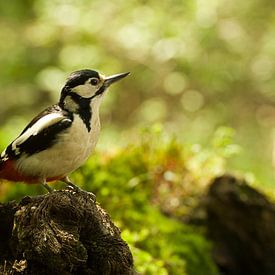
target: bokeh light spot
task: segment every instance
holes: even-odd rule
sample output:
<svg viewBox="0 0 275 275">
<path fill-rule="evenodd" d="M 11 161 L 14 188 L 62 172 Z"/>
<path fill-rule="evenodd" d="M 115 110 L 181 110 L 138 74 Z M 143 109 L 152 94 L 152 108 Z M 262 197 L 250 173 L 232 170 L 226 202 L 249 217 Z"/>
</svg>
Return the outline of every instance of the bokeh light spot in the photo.
<svg viewBox="0 0 275 275">
<path fill-rule="evenodd" d="M 204 99 L 203 95 L 199 92 L 195 90 L 188 90 L 182 95 L 181 100 L 182 106 L 183 106 L 185 110 L 192 112 L 199 110 L 203 105 L 204 103 Z"/>
<path fill-rule="evenodd" d="M 167 93 L 173 95 L 180 94 L 185 89 L 187 82 L 185 77 L 183 73 L 177 72 L 173 72 L 169 74 L 168 74 L 164 80 L 164 88 Z"/>
</svg>

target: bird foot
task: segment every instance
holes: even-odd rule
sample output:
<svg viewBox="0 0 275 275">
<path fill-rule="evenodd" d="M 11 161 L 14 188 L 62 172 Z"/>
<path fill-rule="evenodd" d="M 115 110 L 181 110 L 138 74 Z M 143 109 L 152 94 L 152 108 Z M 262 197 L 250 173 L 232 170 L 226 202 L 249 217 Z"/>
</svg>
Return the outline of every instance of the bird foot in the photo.
<svg viewBox="0 0 275 275">
<path fill-rule="evenodd" d="M 88 193 L 91 198 L 95 203 L 96 201 L 96 195 L 91 192 L 88 192 L 82 189 L 78 186 L 71 182 L 68 178 L 64 178 L 62 181 L 67 184 L 67 186 L 76 192 L 81 192 Z"/>
<path fill-rule="evenodd" d="M 44 188 L 46 188 L 49 193 L 51 193 L 55 190 L 47 184 L 46 181 L 42 181 L 41 184 Z"/>
</svg>

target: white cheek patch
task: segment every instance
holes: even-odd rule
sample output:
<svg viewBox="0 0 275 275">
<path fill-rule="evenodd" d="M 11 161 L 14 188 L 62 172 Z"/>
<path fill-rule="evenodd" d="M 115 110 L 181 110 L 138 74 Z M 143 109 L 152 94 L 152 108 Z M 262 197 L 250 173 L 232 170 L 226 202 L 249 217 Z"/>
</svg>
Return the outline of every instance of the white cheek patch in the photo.
<svg viewBox="0 0 275 275">
<path fill-rule="evenodd" d="M 84 85 L 80 85 L 72 89 L 72 93 L 73 92 L 84 98 L 88 98 L 93 96 L 96 92 L 97 90 L 97 86 L 93 86 L 89 83 L 89 79 Z"/>
<path fill-rule="evenodd" d="M 79 105 L 69 96 L 67 96 L 64 101 L 64 104 L 65 108 L 66 108 L 72 111 L 72 112 L 76 112 L 79 107 Z"/>
<path fill-rule="evenodd" d="M 12 142 L 12 150 L 15 151 L 15 154 L 19 154 L 19 148 L 17 148 L 17 146 L 25 142 L 30 136 L 34 136 L 36 135 L 44 129 L 64 119 L 64 116 L 60 114 L 56 113 L 52 113 L 54 114 L 49 114 L 41 118 L 36 122 L 20 136 Z"/>
</svg>

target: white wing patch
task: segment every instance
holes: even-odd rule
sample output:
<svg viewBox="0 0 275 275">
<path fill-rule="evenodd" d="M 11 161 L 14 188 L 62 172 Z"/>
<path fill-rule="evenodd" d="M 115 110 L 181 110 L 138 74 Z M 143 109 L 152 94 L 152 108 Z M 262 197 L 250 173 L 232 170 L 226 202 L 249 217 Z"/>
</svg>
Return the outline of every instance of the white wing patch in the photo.
<svg viewBox="0 0 275 275">
<path fill-rule="evenodd" d="M 6 148 L 1 154 L 1 158 L 4 158 L 6 154 Z"/>
<path fill-rule="evenodd" d="M 8 157 L 6 153 L 6 148 L 1 154 L 0 159 L 1 157 L 1 161 L 4 161 L 8 160 Z"/>
<path fill-rule="evenodd" d="M 64 116 L 61 114 L 57 113 L 53 113 L 42 117 L 37 121 L 28 129 L 25 132 L 12 142 L 12 149 L 15 153 L 16 155 L 20 153 L 19 148 L 17 148 L 17 146 L 25 142 L 29 137 L 37 135 L 40 132 L 46 128 L 64 119 Z"/>
</svg>

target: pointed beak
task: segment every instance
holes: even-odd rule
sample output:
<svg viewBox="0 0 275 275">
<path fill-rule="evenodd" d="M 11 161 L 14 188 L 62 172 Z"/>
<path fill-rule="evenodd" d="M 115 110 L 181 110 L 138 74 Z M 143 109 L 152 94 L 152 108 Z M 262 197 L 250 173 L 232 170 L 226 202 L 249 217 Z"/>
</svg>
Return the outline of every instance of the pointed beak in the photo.
<svg viewBox="0 0 275 275">
<path fill-rule="evenodd" d="M 129 75 L 131 73 L 129 72 L 125 73 L 116 74 L 111 76 L 106 77 L 104 81 L 104 85 L 106 88 L 110 86 L 112 84 L 116 82 Z"/>
</svg>

